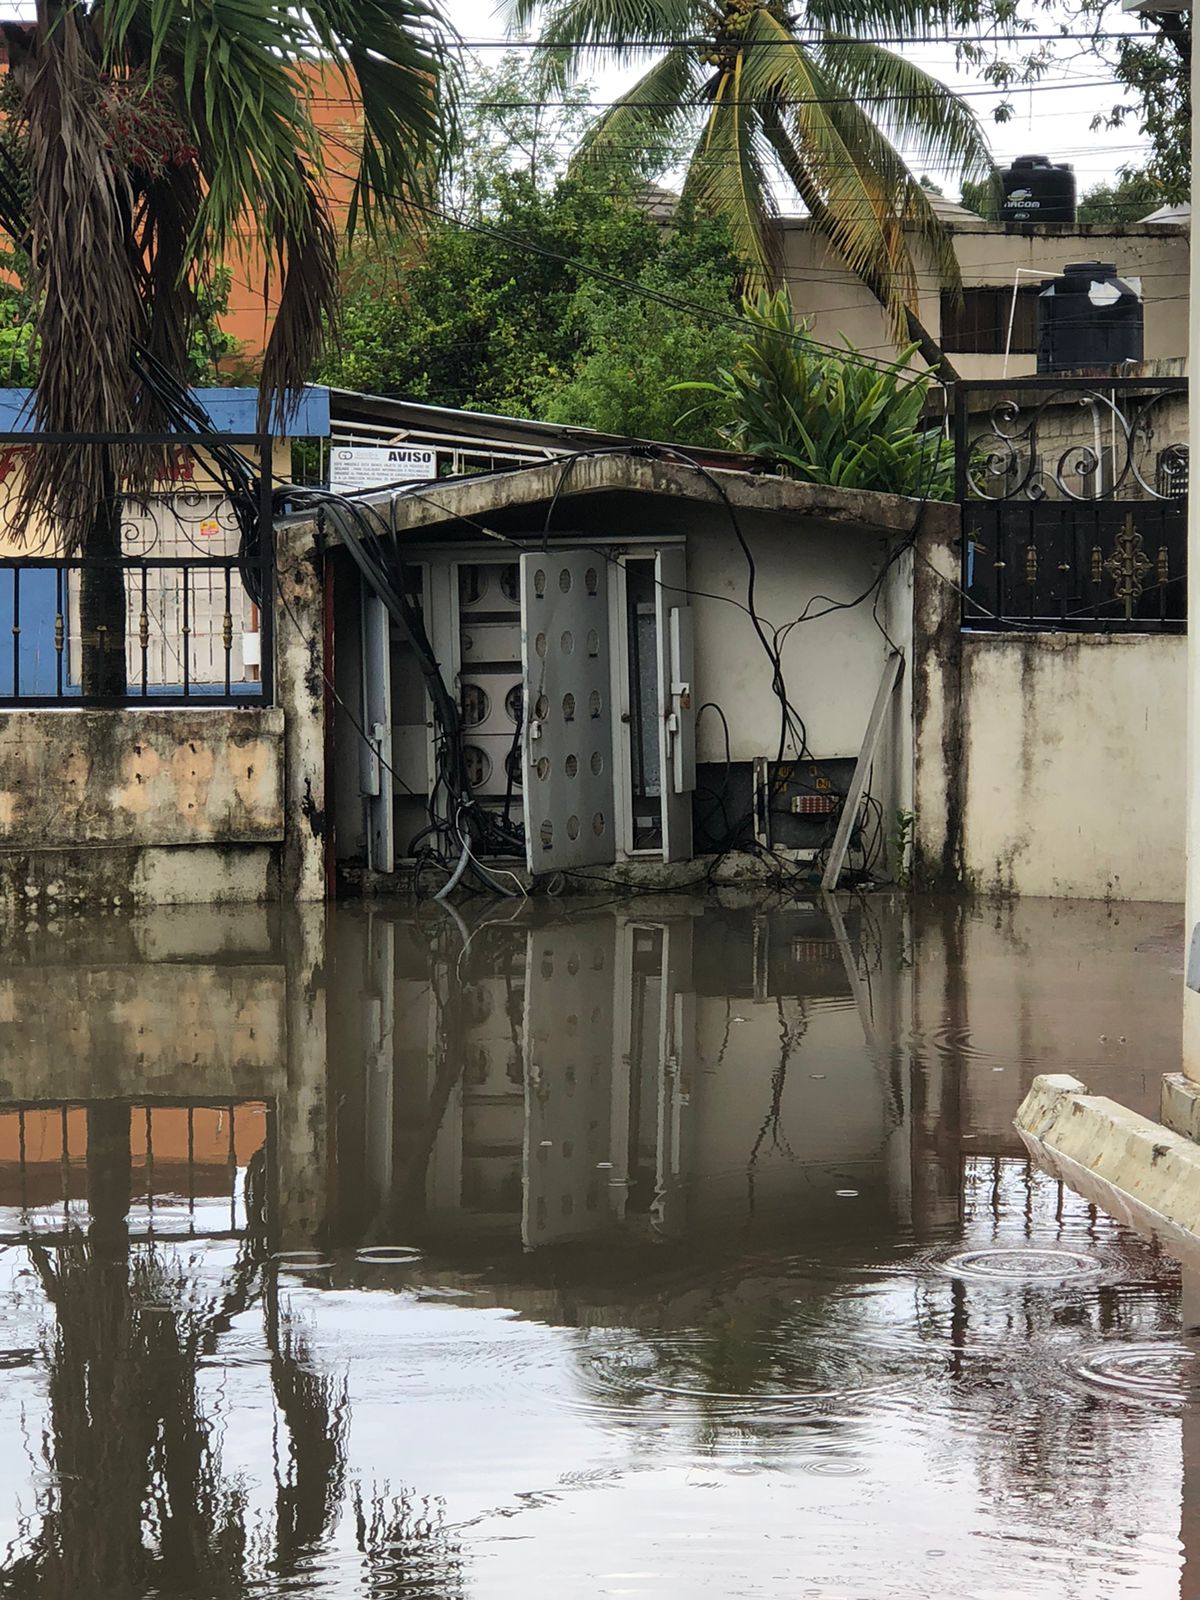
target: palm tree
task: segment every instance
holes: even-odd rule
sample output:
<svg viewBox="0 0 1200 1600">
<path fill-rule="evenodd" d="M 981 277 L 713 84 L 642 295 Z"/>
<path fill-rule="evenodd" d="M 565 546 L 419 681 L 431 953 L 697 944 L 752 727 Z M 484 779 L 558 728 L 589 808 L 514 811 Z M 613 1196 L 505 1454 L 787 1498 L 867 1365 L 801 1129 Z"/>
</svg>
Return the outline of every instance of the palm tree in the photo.
<svg viewBox="0 0 1200 1600">
<path fill-rule="evenodd" d="M 541 17 L 540 40 L 554 71 L 571 73 L 597 56 L 624 65 L 650 60 L 646 73 L 592 124 L 578 159 L 619 160 L 632 151 L 688 151 L 684 195 L 727 221 L 754 288 L 772 280 L 778 267 L 772 175 L 782 173 L 841 258 L 881 300 L 901 341 L 915 340 L 928 360 L 941 364 L 941 352 L 919 322 L 918 273 L 923 259 L 952 290 L 961 281 L 950 238 L 903 154 L 918 173 L 932 164 L 967 179 L 990 177 L 995 168 L 983 133 L 967 102 L 879 40 L 949 25 L 943 0 L 812 0 L 799 12 L 772 0 L 550 0 L 510 0 L 510 25 L 523 31 Z"/>
<path fill-rule="evenodd" d="M 0 227 L 30 260 L 39 362 L 33 425 L 50 433 L 160 431 L 186 414 L 187 359 L 215 268 L 239 258 L 267 262 L 262 291 L 274 318 L 261 372 L 260 428 L 281 419 L 311 370 L 336 307 L 340 231 L 328 195 L 327 170 L 353 166 L 345 231 L 408 218 L 431 190 L 450 134 L 454 89 L 448 33 L 435 0 L 311 0 L 302 7 L 271 0 L 39 0 L 34 24 L 4 24 L 10 64 L 0 156 Z M 75 445 L 34 450 L 24 481 L 25 524 L 49 516 L 65 549 L 119 554 L 120 497 L 150 491 L 163 472 L 157 452 Z M 323 93 L 362 109 L 357 147 L 328 159 L 314 113 L 314 97 Z M 123 630 L 120 642 L 109 639 L 107 671 L 93 662 L 93 688 L 124 687 L 124 592 L 118 588 L 91 601 Z"/>
</svg>

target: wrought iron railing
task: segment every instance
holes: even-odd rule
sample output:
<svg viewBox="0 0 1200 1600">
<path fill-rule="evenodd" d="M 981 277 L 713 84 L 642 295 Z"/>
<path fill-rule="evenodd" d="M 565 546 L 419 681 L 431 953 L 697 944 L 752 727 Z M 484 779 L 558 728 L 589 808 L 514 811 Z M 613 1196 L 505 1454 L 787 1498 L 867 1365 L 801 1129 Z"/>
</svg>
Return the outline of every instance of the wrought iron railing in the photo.
<svg viewBox="0 0 1200 1600">
<path fill-rule="evenodd" d="M 960 383 L 956 390 L 956 464 L 958 497 L 963 509 L 963 624 L 975 628 L 1029 628 L 1124 631 L 1183 631 L 1186 615 L 1187 383 L 1185 379 L 1052 378 Z"/>
<path fill-rule="evenodd" d="M 119 498 L 120 546 L 116 553 L 55 554 L 52 529 L 24 550 L 16 543 L 22 453 L 48 442 L 61 449 L 65 441 L 40 435 L 0 433 L 0 544 L 8 547 L 0 557 L 0 707 L 270 703 L 273 694 L 271 486 L 271 440 L 261 435 L 141 436 L 121 443 L 164 447 L 164 459 L 171 458 L 173 483 L 152 494 Z M 243 503 L 239 516 L 216 473 L 205 467 L 204 446 L 253 446 L 258 456 L 257 503 L 249 516 Z M 88 601 L 89 585 L 107 590 L 107 604 Z"/>
</svg>

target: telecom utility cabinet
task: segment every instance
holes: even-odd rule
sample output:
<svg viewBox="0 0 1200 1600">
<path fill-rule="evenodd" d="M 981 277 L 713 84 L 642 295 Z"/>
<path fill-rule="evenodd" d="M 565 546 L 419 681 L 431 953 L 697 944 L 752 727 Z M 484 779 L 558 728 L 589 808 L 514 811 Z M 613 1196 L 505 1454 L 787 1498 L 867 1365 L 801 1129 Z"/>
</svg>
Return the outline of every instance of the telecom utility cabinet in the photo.
<svg viewBox="0 0 1200 1600">
<path fill-rule="evenodd" d="M 557 534 L 549 545 L 405 546 L 409 598 L 419 604 L 431 650 L 461 717 L 462 763 L 474 797 L 524 837 L 525 863 L 533 873 L 548 873 L 635 857 L 681 861 L 692 854 L 692 792 L 695 787 L 695 714 L 692 612 L 687 600 L 684 540 L 626 540 L 619 546 Z M 367 866 L 386 873 L 411 854 L 450 805 L 441 780 L 445 754 L 420 663 L 380 599 L 365 584 L 358 588 L 358 651 L 338 643 L 338 693 L 360 703 L 367 739 L 359 739 L 358 790 Z M 342 813 L 351 801 L 344 773 L 336 786 Z M 344 598 L 336 611 L 339 631 L 351 621 Z M 348 685 L 347 660 L 361 682 Z"/>
</svg>

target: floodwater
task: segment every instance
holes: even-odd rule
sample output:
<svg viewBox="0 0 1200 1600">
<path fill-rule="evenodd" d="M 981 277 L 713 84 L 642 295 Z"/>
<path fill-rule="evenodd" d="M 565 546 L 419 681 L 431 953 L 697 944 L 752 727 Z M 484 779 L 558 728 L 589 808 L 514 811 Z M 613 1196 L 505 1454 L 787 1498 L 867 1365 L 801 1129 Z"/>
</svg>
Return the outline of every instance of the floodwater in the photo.
<svg viewBox="0 0 1200 1600">
<path fill-rule="evenodd" d="M 0 1597 L 109 1600 L 164 1594 L 204 1597 L 811 1597 L 816 1600 L 1200 1595 L 1200 1402 L 1193 1335 L 1200 1301 L 1169 1257 L 1028 1167 L 1010 1119 L 1035 1072 L 1072 1070 L 1096 1090 L 1153 1111 L 1160 1073 L 1177 1067 L 1181 931 L 1171 907 L 899 905 L 877 900 L 760 908 L 647 899 L 608 904 L 342 909 L 291 915 L 185 910 L 10 928 L 0 956 Z"/>
</svg>

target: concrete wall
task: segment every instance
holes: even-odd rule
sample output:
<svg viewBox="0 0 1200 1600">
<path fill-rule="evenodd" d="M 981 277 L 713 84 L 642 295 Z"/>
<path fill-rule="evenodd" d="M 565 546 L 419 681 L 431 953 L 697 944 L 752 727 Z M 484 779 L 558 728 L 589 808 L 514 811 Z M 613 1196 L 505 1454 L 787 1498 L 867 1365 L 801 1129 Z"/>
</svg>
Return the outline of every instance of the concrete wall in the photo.
<svg viewBox="0 0 1200 1600">
<path fill-rule="evenodd" d="M 0 915 L 25 907 L 57 908 L 85 902 L 118 904 L 243 903 L 273 899 L 318 900 L 324 897 L 324 593 L 313 524 L 297 524 L 281 531 L 277 540 L 278 578 L 275 618 L 276 704 L 272 707 L 210 707 L 19 710 L 0 714 Z"/>
<path fill-rule="evenodd" d="M 1018 268 L 1048 278 L 1060 273 L 1068 263 L 1091 260 L 1113 261 L 1122 277 L 1141 277 L 1145 303 L 1145 360 L 1160 361 L 1183 356 L 1187 348 L 1188 231 L 1162 224 L 1135 224 L 1122 227 L 1009 226 L 979 222 L 954 223 L 951 230 L 965 288 L 997 285 L 1012 288 Z M 783 277 L 798 313 L 812 320 L 812 332 L 820 339 L 838 344 L 843 336 L 862 351 L 879 357 L 894 353 L 895 343 L 886 318 L 874 298 L 804 218 L 785 218 L 781 223 L 784 244 Z M 921 318 L 936 340 L 941 335 L 940 283 L 932 272 L 921 273 Z M 1005 361 L 1002 355 L 956 355 L 951 358 L 962 377 L 970 379 L 1001 377 Z M 1018 355 L 1009 358 L 1008 376 L 1030 374 L 1037 368 L 1034 355 Z M 1034 284 L 1037 278 L 1022 275 L 1022 286 Z"/>
<path fill-rule="evenodd" d="M 266 842 L 282 839 L 282 712 L 276 708 L 181 710 L 16 711 L 0 717 L 0 848 L 37 849 L 53 839 L 59 847 L 102 844 L 141 845 Z"/>
<path fill-rule="evenodd" d="M 967 634 L 962 638 L 958 781 L 961 800 L 961 867 L 966 883 L 979 890 L 1009 894 L 1168 901 L 1182 900 L 1184 884 L 1184 783 L 1185 639 L 1174 635 Z"/>
</svg>

